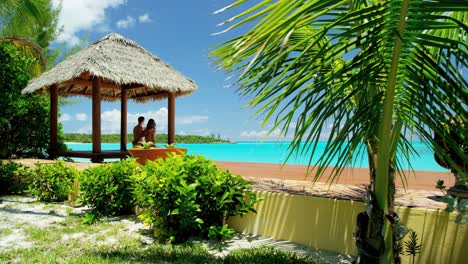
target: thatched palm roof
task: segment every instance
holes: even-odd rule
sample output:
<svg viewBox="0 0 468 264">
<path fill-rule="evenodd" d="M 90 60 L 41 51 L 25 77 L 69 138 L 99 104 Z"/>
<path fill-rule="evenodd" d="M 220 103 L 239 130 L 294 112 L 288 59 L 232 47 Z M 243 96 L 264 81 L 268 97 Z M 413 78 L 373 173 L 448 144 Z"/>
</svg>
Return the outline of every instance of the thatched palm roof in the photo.
<svg viewBox="0 0 468 264">
<path fill-rule="evenodd" d="M 120 100 L 121 85 L 128 90 L 128 98 L 142 101 L 166 98 L 168 92 L 174 92 L 178 96 L 189 94 L 198 89 L 194 81 L 185 77 L 167 64 L 131 40 L 125 38 L 118 34 L 112 33 L 59 63 L 55 67 L 30 81 L 27 87 L 23 89 L 22 93 L 30 93 L 48 88 L 52 85 L 57 84 L 60 96 L 81 95 L 92 96 L 92 80 L 96 77 L 102 78 L 101 93 L 103 100 Z"/>
</svg>

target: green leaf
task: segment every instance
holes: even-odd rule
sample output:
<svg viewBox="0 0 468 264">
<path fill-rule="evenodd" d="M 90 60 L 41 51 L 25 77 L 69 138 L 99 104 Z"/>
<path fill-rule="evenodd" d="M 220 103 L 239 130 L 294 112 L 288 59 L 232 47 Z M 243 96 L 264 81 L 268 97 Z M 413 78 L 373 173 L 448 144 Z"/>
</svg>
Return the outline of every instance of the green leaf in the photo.
<svg viewBox="0 0 468 264">
<path fill-rule="evenodd" d="M 179 213 L 179 209 L 177 208 L 173 209 L 175 210 L 170 211 L 170 215 L 178 215 Z"/>
</svg>

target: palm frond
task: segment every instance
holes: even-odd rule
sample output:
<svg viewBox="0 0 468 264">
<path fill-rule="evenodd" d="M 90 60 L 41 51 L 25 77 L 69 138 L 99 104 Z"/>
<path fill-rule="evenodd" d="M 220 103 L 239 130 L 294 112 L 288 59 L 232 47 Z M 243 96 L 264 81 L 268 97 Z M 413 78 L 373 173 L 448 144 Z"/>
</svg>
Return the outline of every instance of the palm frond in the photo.
<svg viewBox="0 0 468 264">
<path fill-rule="evenodd" d="M 32 69 L 33 76 L 37 76 L 42 73 L 45 69 L 46 65 L 46 59 L 43 53 L 42 48 L 35 43 L 23 37 L 7 37 L 3 38 L 0 38 L 0 43 L 6 41 L 21 51 L 26 56 L 36 59 L 38 63 L 32 65 Z"/>
<path fill-rule="evenodd" d="M 325 166 L 335 165 L 331 181 L 347 166 L 355 162 L 355 155 L 361 153 L 363 149 L 375 152 L 388 148 L 383 158 L 396 164 L 396 169 L 404 179 L 402 167 L 416 151 L 405 137 L 410 134 L 427 144 L 434 145 L 433 132 L 439 131 L 443 113 L 459 114 L 466 121 L 467 82 L 459 71 L 467 66 L 466 24 L 468 7 L 460 1 L 410 1 L 407 8 L 402 8 L 401 0 L 379 1 L 269 1 L 265 0 L 229 20 L 230 30 L 255 21 L 256 25 L 243 35 L 218 45 L 211 53 L 215 62 L 229 72 L 238 75 L 237 84 L 241 95 L 251 98 L 247 106 L 257 109 L 254 115 L 264 117 L 264 124 L 273 120 L 275 124 L 272 130 L 280 128 L 283 135 L 289 134 L 291 125 L 295 123 L 294 134 L 290 145 L 288 158 L 294 155 L 310 155 L 310 165 L 318 166 L 315 180 L 323 173 Z M 317 144 L 328 124 L 332 124 L 323 155 L 312 165 L 312 161 L 317 149 Z M 388 115 L 392 122 L 380 127 L 384 108 L 389 110 Z M 394 91 L 388 95 L 389 87 L 394 87 Z M 370 158 L 369 162 L 376 165 L 377 161 Z M 404 23 L 403 28 L 398 28 L 399 23 Z M 383 102 L 388 102 L 388 108 L 384 107 Z M 465 153 L 457 153 L 465 158 Z"/>
</svg>

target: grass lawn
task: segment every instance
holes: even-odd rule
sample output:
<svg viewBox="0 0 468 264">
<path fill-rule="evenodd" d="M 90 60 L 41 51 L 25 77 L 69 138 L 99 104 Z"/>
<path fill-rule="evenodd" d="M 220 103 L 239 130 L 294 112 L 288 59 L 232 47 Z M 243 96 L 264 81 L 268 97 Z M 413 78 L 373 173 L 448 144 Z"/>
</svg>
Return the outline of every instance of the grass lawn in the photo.
<svg viewBox="0 0 468 264">
<path fill-rule="evenodd" d="M 62 245 L 41 246 L 28 249 L 11 250 L 0 254 L 0 262 L 7 263 L 118 263 L 258 263 L 266 264 L 275 263 L 318 263 L 309 258 L 305 258 L 288 252 L 281 251 L 266 247 L 250 249 L 242 249 L 233 251 L 224 258 L 213 256 L 201 243 L 194 243 L 179 245 L 166 245 L 154 244 L 142 247 L 140 244 L 129 241 L 117 246 L 110 246 L 102 245 L 95 248 L 90 248 L 86 243 L 72 245 L 67 243 Z"/>
<path fill-rule="evenodd" d="M 309 257 L 267 247 L 234 250 L 226 255 L 218 254 L 214 246 L 208 246 L 209 243 L 197 241 L 179 245 L 165 245 L 154 242 L 148 227 L 144 227 L 134 216 L 112 218 L 90 225 L 84 224 L 81 217 L 84 212 L 61 204 L 46 204 L 18 197 L 0 197 L 4 201 L 0 205 L 0 263 L 254 263 L 258 264 L 267 263 L 319 263 Z"/>
</svg>

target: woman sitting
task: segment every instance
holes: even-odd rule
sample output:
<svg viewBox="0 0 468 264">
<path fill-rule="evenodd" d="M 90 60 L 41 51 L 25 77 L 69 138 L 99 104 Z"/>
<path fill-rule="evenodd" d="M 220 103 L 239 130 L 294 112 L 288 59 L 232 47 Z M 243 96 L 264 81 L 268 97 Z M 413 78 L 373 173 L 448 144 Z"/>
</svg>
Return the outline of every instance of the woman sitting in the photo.
<svg viewBox="0 0 468 264">
<path fill-rule="evenodd" d="M 146 132 L 145 140 L 147 143 L 151 141 L 151 143 L 152 141 L 154 146 L 155 142 L 155 138 L 156 128 L 156 124 L 154 120 L 155 119 L 149 119 L 145 130 Z"/>
</svg>

